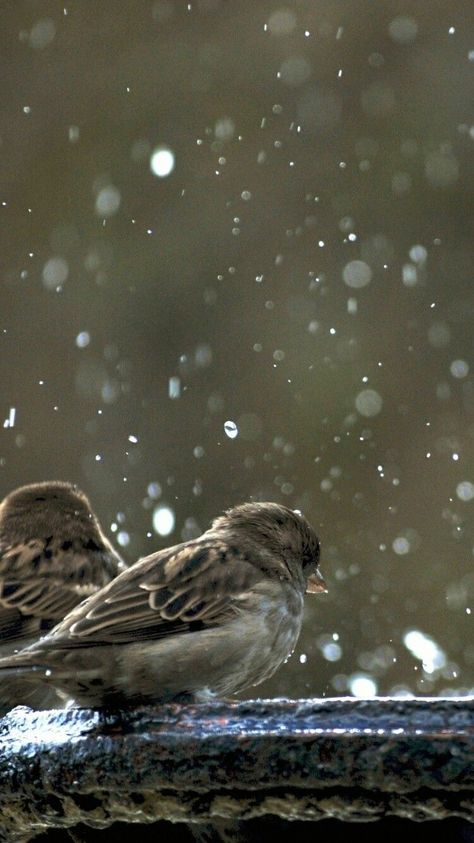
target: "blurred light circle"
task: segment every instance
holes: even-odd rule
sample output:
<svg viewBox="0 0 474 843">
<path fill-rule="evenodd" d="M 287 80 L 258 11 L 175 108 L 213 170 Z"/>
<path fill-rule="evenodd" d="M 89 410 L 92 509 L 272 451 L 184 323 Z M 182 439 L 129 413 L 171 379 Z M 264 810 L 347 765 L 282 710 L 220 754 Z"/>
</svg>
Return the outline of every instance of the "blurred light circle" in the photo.
<svg viewBox="0 0 474 843">
<path fill-rule="evenodd" d="M 121 195 L 119 190 L 113 185 L 107 185 L 100 190 L 97 195 L 95 205 L 95 209 L 97 214 L 102 217 L 108 217 L 114 215 L 119 209 L 121 202 Z"/>
<path fill-rule="evenodd" d="M 54 20 L 50 18 L 42 18 L 33 25 L 29 34 L 29 42 L 32 47 L 36 49 L 43 49 L 53 42 L 56 32 L 56 26 Z"/>
<path fill-rule="evenodd" d="M 363 261 L 359 260 L 354 260 L 345 265 L 343 272 L 343 281 L 349 286 L 353 288 L 361 288 L 369 284 L 372 278 L 372 271 L 369 265 Z"/>
<path fill-rule="evenodd" d="M 391 39 L 396 42 L 402 44 L 407 44 L 414 41 L 418 32 L 418 24 L 414 18 L 403 16 L 398 16 L 390 22 L 388 29 Z"/>
<path fill-rule="evenodd" d="M 452 362 L 450 366 L 450 371 L 453 377 L 460 379 L 466 377 L 469 372 L 469 365 L 466 361 L 461 359 L 457 359 Z"/>
<path fill-rule="evenodd" d="M 117 543 L 122 547 L 127 547 L 130 543 L 130 536 L 128 532 L 124 531 L 119 531 L 121 532 L 118 532 L 116 537 L 117 539 Z"/>
<path fill-rule="evenodd" d="M 151 155 L 150 162 L 150 167 L 154 175 L 160 178 L 167 177 L 173 171 L 175 164 L 175 155 L 170 148 L 163 146 L 155 148 Z"/>
<path fill-rule="evenodd" d="M 446 654 L 433 638 L 420 630 L 414 629 L 406 632 L 403 637 L 403 642 L 405 646 L 411 653 L 416 658 L 422 661 L 422 665 L 424 672 L 430 674 L 443 668 L 446 664 Z"/>
<path fill-rule="evenodd" d="M 354 229 L 356 224 L 354 219 L 350 216 L 345 216 L 341 218 L 338 225 L 340 230 L 345 233 L 349 233 Z"/>
<path fill-rule="evenodd" d="M 279 72 L 281 81 L 290 87 L 296 87 L 304 83 L 311 76 L 311 64 L 304 56 L 294 56 L 286 59 L 282 64 Z"/>
<path fill-rule="evenodd" d="M 432 324 L 428 330 L 428 341 L 431 346 L 437 348 L 442 348 L 450 344 L 451 332 L 449 326 L 447 323 L 439 321 Z"/>
<path fill-rule="evenodd" d="M 363 674 L 354 674 L 348 678 L 348 687 L 351 694 L 356 697 L 362 699 L 372 698 L 376 696 L 377 692 L 377 685 L 374 679 L 367 675 Z"/>
<path fill-rule="evenodd" d="M 215 138 L 221 141 L 229 141 L 233 138 L 235 131 L 235 124 L 232 118 L 226 116 L 218 119 L 215 124 L 214 130 Z"/>
<path fill-rule="evenodd" d="M 459 165 L 457 159 L 451 154 L 436 151 L 431 153 L 426 157 L 425 164 L 425 176 L 428 182 L 434 187 L 447 187 L 456 183 L 459 176 Z"/>
<path fill-rule="evenodd" d="M 470 481 L 462 481 L 457 485 L 456 490 L 456 494 L 459 499 L 463 501 L 469 501 L 474 499 L 474 484 Z"/>
<path fill-rule="evenodd" d="M 286 8 L 281 8 L 271 14 L 268 20 L 268 28 L 271 34 L 278 37 L 288 35 L 294 31 L 297 22 L 294 12 Z"/>
<path fill-rule="evenodd" d="M 412 185 L 412 179 L 409 173 L 403 171 L 394 173 L 392 180 L 392 191 L 397 195 L 401 195 L 409 191 Z"/>
<path fill-rule="evenodd" d="M 173 531 L 175 524 L 175 516 L 173 510 L 167 506 L 161 505 L 156 507 L 153 513 L 153 530 L 159 535 L 164 537 L 170 535 Z"/>
<path fill-rule="evenodd" d="M 213 356 L 212 349 L 209 345 L 205 344 L 201 344 L 196 347 L 194 354 L 195 363 L 197 367 L 204 368 L 208 366 L 212 363 Z"/>
<path fill-rule="evenodd" d="M 367 417 L 372 417 L 380 413 L 383 403 L 382 398 L 378 392 L 372 389 L 362 390 L 356 397 L 355 402 L 356 408 L 360 415 Z"/>
<path fill-rule="evenodd" d="M 153 481 L 148 484 L 147 489 L 147 493 L 150 498 L 155 499 L 159 498 L 162 493 L 162 488 L 160 483 L 156 481 Z"/>
<path fill-rule="evenodd" d="M 43 268 L 42 275 L 43 285 L 50 290 L 54 290 L 61 286 L 68 278 L 69 270 L 68 262 L 63 257 L 51 257 L 45 264 Z"/>
<path fill-rule="evenodd" d="M 322 652 L 323 656 L 327 661 L 332 662 L 338 661 L 342 656 L 342 650 L 341 646 L 337 643 L 333 642 L 329 642 L 324 644 L 322 648 Z"/>
<path fill-rule="evenodd" d="M 392 547 L 394 551 L 397 555 L 405 555 L 409 553 L 411 549 L 411 544 L 407 537 L 403 536 L 398 536 L 392 543 Z"/>
<path fill-rule="evenodd" d="M 414 264 L 408 263 L 403 265 L 402 270 L 402 281 L 404 285 L 408 287 L 412 287 L 416 285 L 418 281 L 417 267 Z"/>
<path fill-rule="evenodd" d="M 84 348 L 88 346 L 91 338 L 89 332 L 85 331 L 81 331 L 76 337 L 75 343 L 78 348 Z"/>
<path fill-rule="evenodd" d="M 427 250 L 422 244 L 416 244 L 410 248 L 409 253 L 411 260 L 418 264 L 423 264 L 426 262 L 428 254 Z"/>
</svg>

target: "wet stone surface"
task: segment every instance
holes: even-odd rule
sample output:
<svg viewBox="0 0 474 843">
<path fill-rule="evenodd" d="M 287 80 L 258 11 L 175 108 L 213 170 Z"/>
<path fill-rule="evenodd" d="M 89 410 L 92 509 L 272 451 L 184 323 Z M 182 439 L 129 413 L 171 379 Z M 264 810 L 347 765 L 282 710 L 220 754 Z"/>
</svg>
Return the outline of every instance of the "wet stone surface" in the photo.
<svg viewBox="0 0 474 843">
<path fill-rule="evenodd" d="M 38 712 L 17 708 L 0 721 L 0 841 L 31 841 L 47 829 L 70 830 L 71 839 L 98 839 L 99 831 L 117 823 L 147 826 L 160 820 L 211 824 L 212 835 L 220 822 L 243 824 L 263 818 L 311 822 L 335 818 L 346 822 L 374 820 L 390 816 L 426 821 L 458 817 L 474 823 L 474 699 L 358 700 L 349 698 L 326 700 L 280 700 L 198 705 L 172 705 L 121 712 L 77 710 Z"/>
</svg>

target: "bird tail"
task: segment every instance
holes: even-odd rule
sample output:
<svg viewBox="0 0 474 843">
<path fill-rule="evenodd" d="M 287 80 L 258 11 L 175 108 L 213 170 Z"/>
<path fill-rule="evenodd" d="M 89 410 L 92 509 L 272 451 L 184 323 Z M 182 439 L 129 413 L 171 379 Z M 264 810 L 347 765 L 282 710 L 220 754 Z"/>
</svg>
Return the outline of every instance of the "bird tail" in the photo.
<svg viewBox="0 0 474 843">
<path fill-rule="evenodd" d="M 54 689 L 48 686 L 48 677 L 51 672 L 44 666 L 24 662 L 21 655 L 0 659 L 0 717 L 14 707 L 22 705 L 37 709 L 53 707 L 60 704 L 59 698 Z"/>
</svg>

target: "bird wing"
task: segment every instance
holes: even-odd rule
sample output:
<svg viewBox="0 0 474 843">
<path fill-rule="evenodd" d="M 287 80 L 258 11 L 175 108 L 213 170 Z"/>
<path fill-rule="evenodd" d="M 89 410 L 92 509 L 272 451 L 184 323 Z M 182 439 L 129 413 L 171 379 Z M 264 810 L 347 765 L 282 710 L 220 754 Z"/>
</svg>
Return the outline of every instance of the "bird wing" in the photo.
<svg viewBox="0 0 474 843">
<path fill-rule="evenodd" d="M 12 608 L 6 608 L 0 603 L 0 656 L 8 654 L 14 649 L 18 650 L 27 645 L 37 638 L 41 633 L 41 621 L 37 618 L 23 615 L 18 609 Z"/>
<path fill-rule="evenodd" d="M 83 646 L 106 643 L 123 643 L 145 638 L 149 639 L 188 632 L 203 626 L 217 625 L 236 611 L 235 600 L 262 579 L 258 569 L 236 549 L 215 541 L 197 541 L 158 552 L 137 562 L 104 589 L 80 605 L 50 633 L 48 645 Z"/>
<path fill-rule="evenodd" d="M 89 549 L 81 547 L 70 541 L 55 545 L 51 538 L 46 538 L 0 547 L 0 612 L 15 609 L 22 614 L 45 619 L 61 619 L 80 602 L 110 581 L 112 577 L 107 568 L 105 556 L 98 547 Z"/>
</svg>

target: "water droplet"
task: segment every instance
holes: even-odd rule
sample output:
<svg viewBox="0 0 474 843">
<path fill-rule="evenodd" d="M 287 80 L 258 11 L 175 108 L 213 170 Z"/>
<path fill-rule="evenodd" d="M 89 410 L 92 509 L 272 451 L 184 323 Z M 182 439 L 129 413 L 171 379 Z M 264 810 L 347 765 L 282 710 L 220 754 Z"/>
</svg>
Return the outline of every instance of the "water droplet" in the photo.
<svg viewBox="0 0 474 843">
<path fill-rule="evenodd" d="M 89 332 L 83 331 L 76 336 L 75 343 L 78 348 L 84 348 L 88 346 L 91 338 Z"/>
<path fill-rule="evenodd" d="M 231 420 L 227 420 L 224 424 L 224 430 L 226 435 L 231 439 L 235 439 L 238 435 L 238 428 L 235 422 Z"/>
<path fill-rule="evenodd" d="M 174 399 L 178 399 L 181 394 L 181 379 L 177 376 L 173 376 L 169 378 L 168 391 L 169 398 Z"/>
</svg>

